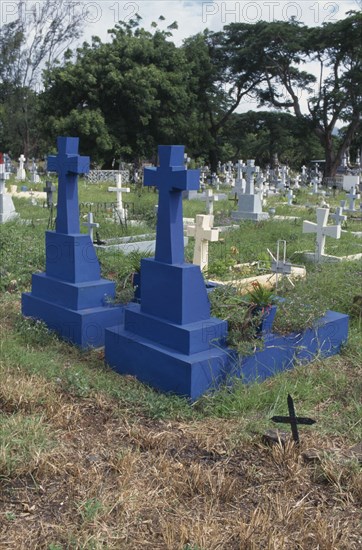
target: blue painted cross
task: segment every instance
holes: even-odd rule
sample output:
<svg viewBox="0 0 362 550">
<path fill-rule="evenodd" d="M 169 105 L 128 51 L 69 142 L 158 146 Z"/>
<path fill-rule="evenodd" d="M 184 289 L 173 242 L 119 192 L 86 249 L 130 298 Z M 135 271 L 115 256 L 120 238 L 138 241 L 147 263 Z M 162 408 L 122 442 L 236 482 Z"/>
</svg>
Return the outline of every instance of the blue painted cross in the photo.
<svg viewBox="0 0 362 550">
<path fill-rule="evenodd" d="M 47 167 L 48 171 L 57 172 L 59 177 L 57 214 L 56 225 L 56 232 L 67 234 L 80 234 L 78 195 L 78 175 L 88 173 L 89 169 L 90 161 L 89 157 L 78 156 L 79 138 L 63 137 L 58 137 L 57 142 L 58 152 L 58 156 L 49 156 Z"/>
<path fill-rule="evenodd" d="M 144 168 L 144 185 L 159 187 L 159 200 L 156 243 L 155 260 L 166 264 L 182 264 L 184 260 L 184 239 L 182 205 L 182 190 L 197 190 L 199 186 L 199 170 L 186 170 L 184 166 L 184 146 L 174 145 L 170 146 L 159 146 L 158 151 L 160 166 L 156 168 Z"/>
</svg>

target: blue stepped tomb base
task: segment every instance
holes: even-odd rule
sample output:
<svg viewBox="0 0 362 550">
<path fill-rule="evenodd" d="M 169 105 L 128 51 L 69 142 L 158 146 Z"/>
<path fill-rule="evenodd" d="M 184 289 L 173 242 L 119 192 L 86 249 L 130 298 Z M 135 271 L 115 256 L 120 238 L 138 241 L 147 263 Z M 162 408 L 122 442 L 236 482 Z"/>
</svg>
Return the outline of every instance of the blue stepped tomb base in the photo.
<svg viewBox="0 0 362 550">
<path fill-rule="evenodd" d="M 104 346 L 104 329 L 121 322 L 123 318 L 123 307 L 112 305 L 115 297 L 115 283 L 101 278 L 100 266 L 90 235 L 80 234 L 77 179 L 77 174 L 89 172 L 89 158 L 78 156 L 78 138 L 58 138 L 58 156 L 48 158 L 48 169 L 59 173 L 58 212 L 55 231 L 47 231 L 45 235 L 46 261 L 46 273 L 37 273 L 32 275 L 32 291 L 22 295 L 22 315 L 44 321 L 50 329 L 56 331 L 62 338 L 83 348 Z"/>
<path fill-rule="evenodd" d="M 106 330 L 106 360 L 119 374 L 129 374 L 159 390 L 195 400 L 208 391 L 215 390 L 223 383 L 227 383 L 235 377 L 241 378 L 244 383 L 260 382 L 278 373 L 293 368 L 297 363 L 305 364 L 317 358 L 326 358 L 339 353 L 342 345 L 347 342 L 349 316 L 330 311 L 316 323 L 315 327 L 304 331 L 303 333 L 280 336 L 270 333 L 264 335 L 264 348 L 253 355 L 245 357 L 238 356 L 235 350 L 225 349 L 222 338 L 219 343 L 215 337 L 220 327 L 211 325 L 205 327 L 205 335 L 211 336 L 209 349 L 189 355 L 169 348 L 167 345 L 154 344 L 154 334 L 150 331 L 147 338 L 126 330 L 127 319 L 133 319 L 133 314 L 138 313 L 133 304 L 131 310 L 126 309 L 126 323 Z M 137 328 L 137 323 L 130 323 L 130 328 Z M 163 342 L 169 336 L 165 334 Z"/>
</svg>

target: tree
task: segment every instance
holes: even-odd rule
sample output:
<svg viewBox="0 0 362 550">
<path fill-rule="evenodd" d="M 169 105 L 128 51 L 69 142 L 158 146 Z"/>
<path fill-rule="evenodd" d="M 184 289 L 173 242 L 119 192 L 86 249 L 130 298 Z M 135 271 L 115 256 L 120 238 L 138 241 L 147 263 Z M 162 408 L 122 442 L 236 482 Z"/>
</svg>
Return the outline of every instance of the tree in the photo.
<svg viewBox="0 0 362 550">
<path fill-rule="evenodd" d="M 287 164 L 295 169 L 299 169 L 301 165 L 306 163 L 312 158 L 319 158 L 323 154 L 323 150 L 311 129 L 301 123 L 296 117 L 291 114 L 278 111 L 262 111 L 258 110 L 240 114 L 234 113 L 224 129 L 224 138 L 233 148 L 233 156 L 235 160 L 239 158 L 251 158 L 256 159 L 256 163 L 261 166 L 272 165 L 276 154 L 280 163 Z"/>
<path fill-rule="evenodd" d="M 18 4 L 18 18 L 13 22 L 3 25 L 0 30 L 0 49 L 1 53 L 0 66 L 0 136 L 3 148 L 7 150 L 12 150 L 15 155 L 22 153 L 27 157 L 39 152 L 42 141 L 38 122 L 39 118 L 39 108 L 38 97 L 41 72 L 46 66 L 50 67 L 70 44 L 80 37 L 84 22 L 84 8 L 80 2 L 75 2 L 70 5 L 63 2 L 56 3 L 52 0 L 37 2 L 30 6 L 26 0 L 21 0 Z"/>
<path fill-rule="evenodd" d="M 326 176 L 333 176 L 360 123 L 359 116 L 361 105 L 361 32 L 362 15 L 351 11 L 348 17 L 340 22 L 324 24 L 322 28 L 309 28 L 295 21 L 266 23 L 260 22 L 254 25 L 232 24 L 224 29 L 226 34 L 234 44 L 243 47 L 245 31 L 253 27 L 255 54 L 258 58 L 265 77 L 266 87 L 258 90 L 261 105 L 268 104 L 280 109 L 292 110 L 303 125 L 308 125 L 318 138 L 324 150 L 326 162 Z M 303 65 L 310 61 L 318 61 L 320 69 L 318 80 L 314 75 L 303 70 Z M 340 141 L 333 139 L 338 124 L 347 123 L 348 129 Z M 307 95 L 307 109 L 303 109 L 302 92 Z M 235 81 L 239 74 L 234 72 Z M 238 59 L 238 53 L 235 48 L 235 54 Z"/>
<path fill-rule="evenodd" d="M 197 154 L 203 155 L 206 148 L 211 164 L 212 170 L 216 170 L 217 162 L 220 158 L 223 129 L 244 98 L 258 89 L 265 77 L 260 67 L 260 63 L 258 58 L 259 52 L 255 52 L 253 46 L 253 30 L 251 25 L 245 31 L 241 42 L 233 33 L 234 27 L 230 28 L 230 32 L 220 32 L 214 33 L 207 30 L 186 40 L 183 46 L 191 70 L 190 85 L 191 99 L 193 103 L 192 121 L 193 127 L 197 123 L 199 132 L 192 131 L 191 141 L 194 148 L 198 148 Z"/>
<path fill-rule="evenodd" d="M 157 29 L 151 33 L 139 27 L 139 21 L 121 22 L 110 31 L 111 43 L 103 43 L 95 36 L 91 44 L 85 43 L 77 50 L 75 59 L 68 54 L 65 64 L 47 71 L 45 81 L 45 90 L 42 98 L 45 117 L 51 116 L 50 128 L 53 133 L 74 123 L 75 119 L 90 118 L 96 113 L 103 126 L 104 146 L 101 151 L 95 135 L 88 134 L 89 155 L 103 157 L 107 165 L 121 154 L 125 160 L 138 162 L 142 158 L 150 158 L 155 155 L 158 143 L 170 144 L 183 139 L 187 131 L 188 93 L 187 87 L 189 70 L 184 53 L 169 40 L 170 32 Z M 79 123 L 78 134 L 83 140 L 84 128 Z"/>
</svg>

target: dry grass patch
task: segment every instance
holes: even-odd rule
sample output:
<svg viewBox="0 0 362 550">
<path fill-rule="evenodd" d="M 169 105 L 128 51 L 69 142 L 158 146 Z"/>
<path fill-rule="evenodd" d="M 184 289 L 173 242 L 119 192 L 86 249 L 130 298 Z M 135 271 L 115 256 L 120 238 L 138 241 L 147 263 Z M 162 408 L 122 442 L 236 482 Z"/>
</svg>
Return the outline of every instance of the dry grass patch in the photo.
<svg viewBox="0 0 362 550">
<path fill-rule="evenodd" d="M 267 448 L 258 439 L 246 444 L 238 440 L 242 422 L 210 420 L 189 423 L 154 421 L 144 418 L 133 419 L 132 425 L 120 414 L 112 400 L 102 396 L 97 399 L 77 399 L 58 393 L 58 412 L 54 415 L 50 407 L 47 422 L 56 435 L 56 449 L 37 462 L 30 467 L 6 475 L 2 482 L 2 501 L 0 505 L 0 519 L 3 527 L 0 537 L 0 544 L 10 550 L 32 548 L 52 550 L 71 549 L 167 549 L 174 550 L 265 549 L 285 550 L 293 549 L 358 550 L 362 539 L 361 520 L 360 470 L 345 465 L 339 473 L 334 462 L 317 466 L 304 464 L 300 452 L 316 444 L 316 437 L 303 434 L 301 450 L 293 446 Z M 333 442 L 319 437 L 318 442 L 328 447 Z"/>
</svg>

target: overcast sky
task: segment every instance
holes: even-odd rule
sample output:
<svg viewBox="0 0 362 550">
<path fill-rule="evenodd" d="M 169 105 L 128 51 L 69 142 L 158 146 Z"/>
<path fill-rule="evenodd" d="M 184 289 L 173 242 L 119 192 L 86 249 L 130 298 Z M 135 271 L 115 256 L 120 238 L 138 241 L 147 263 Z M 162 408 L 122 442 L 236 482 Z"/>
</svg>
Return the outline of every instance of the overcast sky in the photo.
<svg viewBox="0 0 362 550">
<path fill-rule="evenodd" d="M 163 15 L 166 19 L 161 28 L 165 28 L 174 21 L 178 23 L 179 29 L 173 32 L 173 39 L 178 45 L 185 38 L 207 28 L 214 30 L 220 30 L 226 24 L 233 22 L 241 22 L 254 23 L 259 20 L 271 21 L 276 20 L 287 20 L 293 16 L 299 21 L 311 26 L 320 25 L 327 21 L 331 22 L 344 18 L 349 10 L 359 10 L 362 6 L 362 0 L 340 0 L 336 2 L 332 1 L 302 0 L 295 1 L 281 0 L 259 0 L 253 1 L 245 0 L 233 2 L 229 1 L 194 1 L 144 0 L 114 1 L 104 0 L 92 1 L 84 0 L 84 7 L 89 13 L 87 17 L 87 29 L 84 36 L 87 40 L 93 35 L 97 35 L 107 41 L 107 30 L 120 20 L 127 21 L 137 14 L 142 17 L 142 23 L 145 28 L 149 28 L 151 21 L 157 21 L 159 16 Z"/>
</svg>

